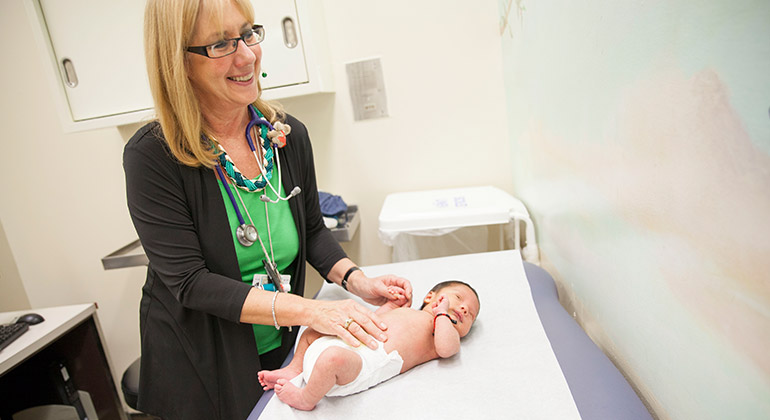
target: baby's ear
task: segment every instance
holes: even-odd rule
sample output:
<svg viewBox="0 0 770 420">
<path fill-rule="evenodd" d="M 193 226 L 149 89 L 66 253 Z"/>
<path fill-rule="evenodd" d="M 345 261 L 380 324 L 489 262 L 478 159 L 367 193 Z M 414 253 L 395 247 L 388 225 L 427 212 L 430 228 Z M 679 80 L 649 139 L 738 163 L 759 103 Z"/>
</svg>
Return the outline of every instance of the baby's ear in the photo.
<svg viewBox="0 0 770 420">
<path fill-rule="evenodd" d="M 430 291 L 425 297 L 423 301 L 426 304 L 430 303 L 434 296 L 435 296 L 435 292 L 434 291 Z"/>
</svg>

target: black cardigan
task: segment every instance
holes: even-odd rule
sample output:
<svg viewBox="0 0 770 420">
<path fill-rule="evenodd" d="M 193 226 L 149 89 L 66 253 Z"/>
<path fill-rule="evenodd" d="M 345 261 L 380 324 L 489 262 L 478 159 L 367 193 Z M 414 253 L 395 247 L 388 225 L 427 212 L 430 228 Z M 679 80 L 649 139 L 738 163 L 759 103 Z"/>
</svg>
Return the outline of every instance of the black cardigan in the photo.
<svg viewBox="0 0 770 420">
<path fill-rule="evenodd" d="M 138 403 L 139 409 L 167 420 L 216 419 L 229 420 L 246 418 L 263 392 L 255 375 L 261 368 L 251 325 L 239 323 L 241 310 L 251 286 L 242 282 L 224 203 L 213 171 L 205 168 L 194 168 L 182 165 L 171 156 L 157 121 L 143 126 L 129 141 L 124 150 L 124 165 L 129 211 L 149 262 L 140 308 L 140 323 L 142 359 Z M 306 127 L 292 116 L 286 116 L 291 129 L 285 148 L 279 149 L 282 182 L 285 192 L 299 185 L 302 193 L 289 201 L 300 241 L 299 254 L 293 265 L 292 292 L 301 295 L 304 290 L 306 260 L 325 277 L 335 263 L 347 256 L 322 222 L 316 182 L 312 150 Z M 293 345 L 297 329 L 292 334 L 285 331 L 282 348 L 286 350 Z"/>
</svg>

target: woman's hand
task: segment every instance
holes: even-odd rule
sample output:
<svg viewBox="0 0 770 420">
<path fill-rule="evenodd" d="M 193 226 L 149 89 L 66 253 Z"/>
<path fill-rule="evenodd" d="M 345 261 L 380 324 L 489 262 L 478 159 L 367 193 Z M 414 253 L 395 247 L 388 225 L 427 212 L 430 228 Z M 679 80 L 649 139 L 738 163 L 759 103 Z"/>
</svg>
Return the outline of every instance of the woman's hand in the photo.
<svg viewBox="0 0 770 420">
<path fill-rule="evenodd" d="M 368 303 L 377 306 L 381 306 L 390 301 L 396 301 L 399 307 L 410 307 L 412 300 L 412 287 L 410 282 L 406 279 L 391 274 L 371 278 L 367 277 L 362 271 L 356 271 L 351 276 L 348 285 L 348 290 L 360 297 Z"/>
<path fill-rule="evenodd" d="M 324 334 L 338 336 L 348 344 L 356 348 L 361 342 L 374 350 L 378 345 L 376 339 L 385 342 L 388 336 L 383 332 L 388 328 L 377 315 L 353 300 L 331 301 L 316 301 L 310 313 L 310 320 L 307 325 L 315 330 Z"/>
</svg>

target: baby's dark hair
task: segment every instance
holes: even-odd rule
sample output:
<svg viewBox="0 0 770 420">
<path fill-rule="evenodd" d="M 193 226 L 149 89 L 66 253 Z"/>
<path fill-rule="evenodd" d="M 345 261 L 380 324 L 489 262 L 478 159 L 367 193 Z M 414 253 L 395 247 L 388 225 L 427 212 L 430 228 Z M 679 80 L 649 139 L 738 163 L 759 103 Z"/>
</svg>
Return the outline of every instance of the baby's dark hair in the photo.
<svg viewBox="0 0 770 420">
<path fill-rule="evenodd" d="M 435 285 L 428 293 L 432 292 L 436 293 L 448 286 L 457 285 L 462 285 L 468 287 L 474 294 L 479 302 L 479 311 L 480 309 L 480 299 L 478 294 L 474 288 L 468 284 L 460 280 L 446 280 Z M 422 306 L 420 307 L 421 311 L 427 304 L 423 301 Z"/>
</svg>

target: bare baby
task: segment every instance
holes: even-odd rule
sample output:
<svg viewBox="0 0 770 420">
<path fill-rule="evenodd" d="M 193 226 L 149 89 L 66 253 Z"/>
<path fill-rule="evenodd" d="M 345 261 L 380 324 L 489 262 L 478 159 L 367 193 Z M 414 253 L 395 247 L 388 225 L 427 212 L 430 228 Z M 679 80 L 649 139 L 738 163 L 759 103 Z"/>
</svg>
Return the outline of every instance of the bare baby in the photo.
<svg viewBox="0 0 770 420">
<path fill-rule="evenodd" d="M 466 283 L 454 279 L 437 284 L 424 298 L 420 310 L 399 306 L 405 304 L 404 291 L 392 286 L 391 293 L 401 297 L 380 307 L 376 312 L 387 325 L 388 339 L 385 343 L 379 342 L 376 351 L 362 345 L 353 348 L 337 337 L 323 335 L 312 329 L 307 329 L 298 341 L 294 357 L 288 366 L 278 370 L 258 372 L 258 378 L 264 390 L 273 389 L 280 400 L 299 410 L 312 410 L 324 396 L 339 396 L 348 395 L 362 391 L 425 362 L 438 358 L 451 357 L 459 351 L 461 338 L 468 334 L 479 312 L 480 304 L 476 291 Z M 301 373 L 306 384 L 303 388 L 298 387 L 289 381 Z"/>
</svg>

